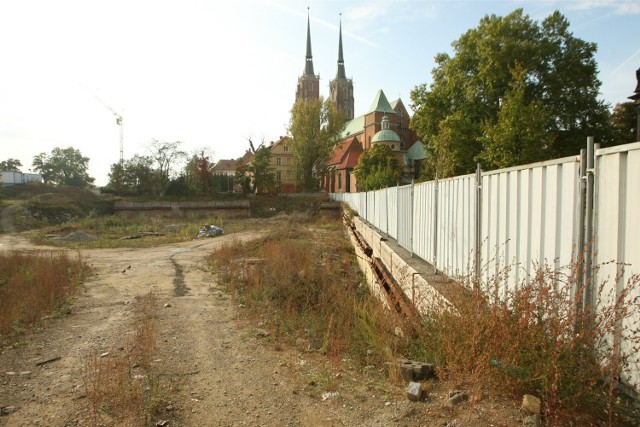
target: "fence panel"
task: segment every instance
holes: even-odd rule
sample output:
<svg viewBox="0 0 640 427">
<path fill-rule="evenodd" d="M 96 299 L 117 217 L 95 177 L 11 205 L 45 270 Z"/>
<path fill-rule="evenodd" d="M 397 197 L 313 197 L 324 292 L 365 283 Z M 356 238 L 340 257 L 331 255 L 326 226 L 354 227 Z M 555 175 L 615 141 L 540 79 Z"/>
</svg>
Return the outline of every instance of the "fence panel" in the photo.
<svg viewBox="0 0 640 427">
<path fill-rule="evenodd" d="M 483 173 L 482 183 L 481 268 L 483 281 L 487 282 L 498 273 L 508 271 L 505 291 L 523 280 L 528 280 L 536 267 L 548 265 L 552 268 L 569 266 L 576 257 L 579 231 L 577 218 L 580 214 L 579 197 L 579 159 L 575 156 L 537 164 Z"/>
<path fill-rule="evenodd" d="M 387 194 L 387 224 L 388 228 L 387 232 L 390 237 L 397 240 L 398 230 L 398 187 L 393 187 L 386 190 Z"/>
<path fill-rule="evenodd" d="M 412 235 L 413 241 L 413 253 L 433 264 L 436 264 L 434 246 L 436 236 L 434 227 L 435 209 L 435 197 L 436 183 L 433 181 L 415 184 L 414 187 L 413 214 L 413 231 Z"/>
<path fill-rule="evenodd" d="M 475 210 L 476 194 L 475 175 L 468 175 L 440 181 L 438 185 L 437 222 L 436 232 L 437 236 L 436 252 L 435 256 L 437 267 L 453 277 L 468 274 L 472 268 L 475 250 Z"/>
<path fill-rule="evenodd" d="M 612 295 L 603 304 L 612 303 L 614 296 L 618 296 L 623 286 L 640 272 L 640 142 L 596 151 L 595 167 L 596 189 L 594 231 L 595 263 L 605 263 L 613 259 L 616 263 L 603 264 L 597 274 L 596 282 L 605 281 L 604 295 Z M 622 338 L 622 350 L 634 354 L 628 369 L 624 374 L 624 379 L 632 384 L 636 389 L 640 388 L 640 354 L 632 349 L 629 341 L 624 339 L 632 329 L 640 327 L 640 319 L 637 317 L 621 322 L 618 326 L 619 335 L 616 339 Z M 640 296 L 640 290 L 637 285 L 631 298 Z"/>
<path fill-rule="evenodd" d="M 408 185 L 397 188 L 398 195 L 397 212 L 397 241 L 400 246 L 412 252 L 412 230 L 413 222 L 412 197 L 413 185 Z"/>
</svg>

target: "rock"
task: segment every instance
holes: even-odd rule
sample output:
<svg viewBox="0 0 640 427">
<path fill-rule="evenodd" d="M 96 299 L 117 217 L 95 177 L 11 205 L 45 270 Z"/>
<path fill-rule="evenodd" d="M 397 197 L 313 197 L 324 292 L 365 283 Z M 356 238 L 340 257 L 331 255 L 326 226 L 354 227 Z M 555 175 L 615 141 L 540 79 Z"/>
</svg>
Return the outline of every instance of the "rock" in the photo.
<svg viewBox="0 0 640 427">
<path fill-rule="evenodd" d="M 109 355 L 109 352 L 105 352 L 101 354 L 100 353 L 100 357 L 105 357 Z"/>
<path fill-rule="evenodd" d="M 165 303 L 164 306 L 164 308 L 169 308 L 173 306 L 169 303 Z"/>
<path fill-rule="evenodd" d="M 469 399 L 469 394 L 465 392 L 461 392 L 451 396 L 447 402 L 448 407 L 449 406 L 455 406 Z"/>
<path fill-rule="evenodd" d="M 413 402 L 417 402 L 423 399 L 423 392 L 421 384 L 417 382 L 410 382 L 406 390 L 408 399 Z"/>
<path fill-rule="evenodd" d="M 537 414 L 526 417 L 523 421 L 523 426 L 526 427 L 540 427 L 541 425 L 541 418 L 540 414 Z"/>
<path fill-rule="evenodd" d="M 391 363 L 392 365 L 396 365 L 400 370 L 401 375 L 405 381 L 419 381 L 429 379 L 435 377 L 435 365 L 406 359 L 398 359 L 397 363 Z"/>
<path fill-rule="evenodd" d="M 16 411 L 16 407 L 14 406 L 9 406 L 1 408 L 1 411 L 0 411 L 2 415 L 9 415 Z"/>
<path fill-rule="evenodd" d="M 539 414 L 541 407 L 541 400 L 537 397 L 532 395 L 526 394 L 523 397 L 522 408 L 527 411 L 534 414 Z"/>
</svg>

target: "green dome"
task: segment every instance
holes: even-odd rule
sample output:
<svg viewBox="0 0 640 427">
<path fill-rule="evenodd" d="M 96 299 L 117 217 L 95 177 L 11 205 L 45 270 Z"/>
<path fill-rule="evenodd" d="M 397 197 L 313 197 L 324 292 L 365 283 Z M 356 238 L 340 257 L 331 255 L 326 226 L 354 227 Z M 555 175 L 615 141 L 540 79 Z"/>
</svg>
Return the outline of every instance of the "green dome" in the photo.
<svg viewBox="0 0 640 427">
<path fill-rule="evenodd" d="M 399 135 L 395 131 L 388 129 L 383 129 L 376 133 L 372 139 L 370 143 L 385 142 L 401 142 Z"/>
</svg>

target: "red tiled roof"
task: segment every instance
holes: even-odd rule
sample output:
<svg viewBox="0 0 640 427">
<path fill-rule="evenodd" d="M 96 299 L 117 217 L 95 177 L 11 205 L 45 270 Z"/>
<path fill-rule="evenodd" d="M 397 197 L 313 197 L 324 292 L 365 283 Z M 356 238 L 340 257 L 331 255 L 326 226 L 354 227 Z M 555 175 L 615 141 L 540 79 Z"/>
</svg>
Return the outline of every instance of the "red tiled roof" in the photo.
<svg viewBox="0 0 640 427">
<path fill-rule="evenodd" d="M 362 147 L 356 137 L 353 137 L 350 142 L 342 145 L 342 147 L 335 146 L 331 160 L 328 163 L 329 166 L 333 166 L 337 169 L 353 169 L 356 165 L 360 156 L 363 152 Z"/>
<path fill-rule="evenodd" d="M 213 166 L 212 170 L 215 171 L 224 171 L 235 170 L 235 160 L 231 159 L 227 160 L 220 160 Z"/>
</svg>

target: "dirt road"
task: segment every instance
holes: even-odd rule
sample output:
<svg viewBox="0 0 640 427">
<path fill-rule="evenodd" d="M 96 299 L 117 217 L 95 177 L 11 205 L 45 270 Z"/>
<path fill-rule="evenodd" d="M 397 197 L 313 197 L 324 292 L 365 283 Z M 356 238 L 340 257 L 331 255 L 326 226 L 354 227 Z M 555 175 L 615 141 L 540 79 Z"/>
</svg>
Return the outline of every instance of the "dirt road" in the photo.
<svg viewBox="0 0 640 427">
<path fill-rule="evenodd" d="M 382 426 L 391 424 L 399 426 L 428 426 L 459 425 L 456 420 L 465 420 L 464 425 L 517 425 L 517 412 L 511 411 L 509 417 L 489 402 L 473 408 L 445 408 L 447 390 L 432 389 L 428 402 L 417 404 L 407 401 L 402 387 L 394 387 L 365 372 L 357 372 L 343 364 L 333 380 L 331 389 L 324 387 L 330 361 L 318 355 L 287 348 L 275 348 L 259 329 L 259 323 L 245 321 L 245 309 L 232 301 L 205 266 L 205 258 L 217 247 L 235 239 L 244 240 L 258 238 L 260 232 L 244 232 L 238 234 L 144 249 L 86 250 L 81 255 L 94 271 L 73 304 L 71 314 L 46 321 L 43 326 L 27 333 L 17 345 L 0 348 L 0 408 L 11 408 L 11 413 L 0 417 L 0 426 L 91 426 L 95 423 L 82 378 L 88 355 L 96 354 L 112 357 L 122 351 L 130 336 L 135 298 L 153 291 L 159 301 L 157 320 L 157 350 L 153 364 L 175 386 L 162 410 L 147 421 L 147 425 L 187 426 Z M 39 250 L 17 234 L 0 235 L 0 250 Z M 102 417 L 98 425 L 119 425 L 107 417 Z"/>
</svg>

